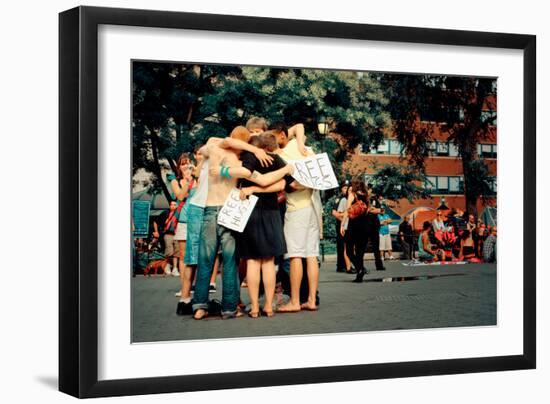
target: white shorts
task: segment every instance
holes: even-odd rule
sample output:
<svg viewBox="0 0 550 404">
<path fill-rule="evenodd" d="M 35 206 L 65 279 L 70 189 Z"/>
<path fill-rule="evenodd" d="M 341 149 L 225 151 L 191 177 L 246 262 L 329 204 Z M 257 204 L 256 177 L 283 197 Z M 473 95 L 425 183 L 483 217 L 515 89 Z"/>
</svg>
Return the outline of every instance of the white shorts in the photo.
<svg viewBox="0 0 550 404">
<path fill-rule="evenodd" d="M 181 222 L 179 222 L 176 228 L 176 232 L 174 236 L 174 240 L 179 241 L 185 241 L 187 238 L 187 223 Z"/>
<path fill-rule="evenodd" d="M 379 250 L 382 251 L 391 251 L 392 249 L 392 244 L 391 237 L 390 233 L 385 235 L 380 235 L 379 242 Z"/>
<path fill-rule="evenodd" d="M 285 215 L 284 226 L 284 233 L 287 249 L 287 253 L 284 258 L 302 257 L 300 258 L 311 257 L 318 257 L 319 253 L 320 235 L 318 221 L 312 205 L 295 211 L 287 211 Z"/>
</svg>

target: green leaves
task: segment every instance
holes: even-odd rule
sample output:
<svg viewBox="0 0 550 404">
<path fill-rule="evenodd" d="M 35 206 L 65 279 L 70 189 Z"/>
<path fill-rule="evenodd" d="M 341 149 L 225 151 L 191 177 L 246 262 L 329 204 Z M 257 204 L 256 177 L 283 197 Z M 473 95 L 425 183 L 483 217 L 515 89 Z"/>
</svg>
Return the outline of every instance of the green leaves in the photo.
<svg viewBox="0 0 550 404">
<path fill-rule="evenodd" d="M 375 163 L 373 167 L 376 173 L 370 177 L 369 182 L 372 183 L 374 193 L 392 201 L 398 201 L 405 198 L 411 202 L 415 199 L 420 198 L 429 198 L 429 195 L 423 186 L 426 178 L 422 171 L 420 171 L 411 166 L 404 166 L 393 164 L 388 164 L 380 166 Z"/>
</svg>

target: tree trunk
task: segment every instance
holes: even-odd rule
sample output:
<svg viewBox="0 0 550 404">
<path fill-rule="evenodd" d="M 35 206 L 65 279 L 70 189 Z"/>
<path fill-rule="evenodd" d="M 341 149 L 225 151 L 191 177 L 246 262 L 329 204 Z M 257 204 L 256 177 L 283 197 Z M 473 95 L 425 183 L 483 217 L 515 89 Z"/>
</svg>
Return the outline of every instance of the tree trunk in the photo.
<svg viewBox="0 0 550 404">
<path fill-rule="evenodd" d="M 471 162 L 477 158 L 477 143 L 474 141 L 475 137 L 471 134 L 472 130 L 466 130 L 469 132 L 460 136 L 463 141 L 459 147 L 462 161 L 464 180 L 464 192 L 466 212 L 477 217 L 477 204 L 478 196 L 470 190 L 469 181 L 471 177 Z"/>
<path fill-rule="evenodd" d="M 163 192 L 168 201 L 172 200 L 172 195 L 168 189 L 162 177 L 162 174 L 159 159 L 157 141 L 157 134 L 152 129 L 150 132 L 151 139 L 151 143 L 153 159 L 153 173 L 158 177 Z"/>
</svg>

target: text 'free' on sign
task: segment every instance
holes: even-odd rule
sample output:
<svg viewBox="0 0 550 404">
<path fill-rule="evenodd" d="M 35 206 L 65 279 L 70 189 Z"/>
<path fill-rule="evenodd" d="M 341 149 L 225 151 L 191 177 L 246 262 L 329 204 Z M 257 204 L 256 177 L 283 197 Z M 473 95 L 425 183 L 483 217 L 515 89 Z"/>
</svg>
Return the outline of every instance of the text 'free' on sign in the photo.
<svg viewBox="0 0 550 404">
<path fill-rule="evenodd" d="M 327 153 L 322 153 L 300 160 L 293 160 L 289 162 L 294 165 L 295 169 L 292 177 L 305 187 L 320 190 L 325 190 L 337 188 L 339 185 Z"/>
<path fill-rule="evenodd" d="M 244 229 L 256 204 L 258 197 L 250 195 L 248 199 L 242 200 L 240 198 L 240 191 L 234 187 L 225 201 L 223 206 L 218 215 L 217 223 L 225 227 L 238 232 L 243 232 Z"/>
</svg>

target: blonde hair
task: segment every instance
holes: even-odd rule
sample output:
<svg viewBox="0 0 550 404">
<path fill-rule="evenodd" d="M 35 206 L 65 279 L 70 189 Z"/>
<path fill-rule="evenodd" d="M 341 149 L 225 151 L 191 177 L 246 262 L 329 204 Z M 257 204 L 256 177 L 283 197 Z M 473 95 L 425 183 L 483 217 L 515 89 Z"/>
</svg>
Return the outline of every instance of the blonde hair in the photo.
<svg viewBox="0 0 550 404">
<path fill-rule="evenodd" d="M 254 116 L 247 121 L 246 125 L 246 129 L 250 132 L 257 130 L 261 130 L 263 132 L 267 130 L 267 124 L 266 119 Z"/>
</svg>

